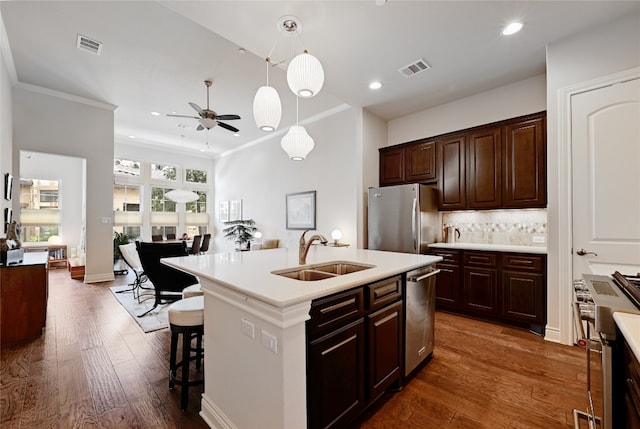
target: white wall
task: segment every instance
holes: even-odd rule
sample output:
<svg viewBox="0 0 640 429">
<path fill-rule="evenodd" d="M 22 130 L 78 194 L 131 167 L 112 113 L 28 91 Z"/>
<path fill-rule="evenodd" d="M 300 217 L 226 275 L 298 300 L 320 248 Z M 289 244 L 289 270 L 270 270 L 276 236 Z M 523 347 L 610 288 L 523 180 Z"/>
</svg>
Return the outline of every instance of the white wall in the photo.
<svg viewBox="0 0 640 429">
<path fill-rule="evenodd" d="M 113 233 L 111 223 L 102 223 L 103 218 L 108 220 L 112 219 L 113 177 L 112 166 L 114 138 L 114 121 L 113 106 L 72 97 L 52 91 L 19 83 L 13 90 L 13 119 L 14 143 L 13 150 L 14 168 L 19 162 L 17 154 L 21 151 L 31 151 L 86 158 L 86 269 L 85 282 L 105 281 L 113 279 L 113 266 L 112 253 Z"/>
<path fill-rule="evenodd" d="M 241 199 L 243 203 L 243 219 L 253 219 L 265 238 L 276 238 L 282 240 L 284 247 L 297 248 L 301 231 L 286 230 L 285 211 L 285 194 L 316 190 L 316 230 L 330 239 L 330 232 L 337 227 L 343 231 L 343 242 L 356 246 L 358 222 L 357 210 L 358 188 L 361 178 L 358 174 L 361 161 L 357 159 L 357 132 L 356 127 L 359 110 L 350 108 L 305 126 L 315 142 L 315 148 L 304 161 L 291 161 L 280 146 L 281 134 L 261 143 L 222 157 L 215 162 L 215 251 L 229 251 L 235 249 L 235 243 L 224 238 L 221 231 L 225 226 L 218 221 L 218 202 Z"/>
<path fill-rule="evenodd" d="M 545 75 L 539 75 L 518 82 L 428 109 L 400 118 L 389 121 L 388 126 L 388 146 L 464 129 L 471 127 L 538 112 L 546 110 L 546 86 Z"/>
<path fill-rule="evenodd" d="M 85 162 L 83 158 L 55 155 L 37 152 L 22 152 L 20 156 L 20 169 L 18 177 L 43 179 L 59 181 L 59 186 L 61 190 L 60 198 L 61 222 L 59 235 L 62 241 L 69 249 L 77 247 L 81 244 L 81 235 L 84 216 L 84 206 L 85 196 L 84 192 Z M 20 188 L 16 180 L 16 191 Z M 26 241 L 27 237 L 22 236 L 22 240 Z M 14 215 L 20 215 L 17 210 Z"/>
<path fill-rule="evenodd" d="M 363 110 L 362 133 L 363 148 L 361 158 L 363 163 L 362 184 L 360 191 L 361 198 L 359 200 L 362 204 L 362 208 L 358 214 L 361 224 L 359 235 L 358 247 L 362 248 L 366 248 L 368 243 L 367 230 L 367 222 L 368 188 L 379 186 L 379 153 L 378 149 L 387 145 L 387 122 L 374 115 L 366 110 Z"/>
<path fill-rule="evenodd" d="M 557 331 L 554 339 L 569 344 L 572 340 L 571 316 L 566 297 L 570 292 L 572 276 L 571 271 L 571 219 L 566 217 L 571 213 L 570 168 L 570 149 L 559 135 L 561 112 L 559 107 L 558 94 L 561 89 L 594 79 L 640 66 L 640 14 L 636 14 L 589 31 L 550 44 L 547 49 L 547 103 L 548 119 L 547 123 L 548 155 L 548 252 L 548 325 Z M 560 302 L 568 305 L 559 307 Z"/>
<path fill-rule="evenodd" d="M 13 172 L 12 147 L 12 89 L 10 76 L 7 62 L 11 62 L 11 58 L 4 58 L 11 55 L 8 46 L 2 17 L 0 14 L 0 191 L 2 195 L 0 197 L 0 225 L 4 225 L 4 209 L 12 206 L 11 202 L 4 200 L 4 177 L 6 173 L 10 173 L 14 176 L 18 176 Z M 0 230 L 0 235 L 4 237 L 4 226 Z"/>
</svg>

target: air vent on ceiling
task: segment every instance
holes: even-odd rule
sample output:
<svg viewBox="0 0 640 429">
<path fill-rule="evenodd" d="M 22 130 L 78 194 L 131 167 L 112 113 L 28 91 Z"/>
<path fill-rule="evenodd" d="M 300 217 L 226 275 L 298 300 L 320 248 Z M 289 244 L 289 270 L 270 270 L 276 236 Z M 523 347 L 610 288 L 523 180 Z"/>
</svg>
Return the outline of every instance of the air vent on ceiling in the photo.
<svg viewBox="0 0 640 429">
<path fill-rule="evenodd" d="M 103 44 L 100 42 L 91 39 L 85 36 L 78 34 L 77 39 L 76 48 L 84 50 L 90 52 L 97 55 L 100 55 Z"/>
<path fill-rule="evenodd" d="M 424 59 L 420 59 L 398 70 L 404 77 L 409 77 L 421 72 L 430 68 L 430 65 L 426 63 Z"/>
</svg>

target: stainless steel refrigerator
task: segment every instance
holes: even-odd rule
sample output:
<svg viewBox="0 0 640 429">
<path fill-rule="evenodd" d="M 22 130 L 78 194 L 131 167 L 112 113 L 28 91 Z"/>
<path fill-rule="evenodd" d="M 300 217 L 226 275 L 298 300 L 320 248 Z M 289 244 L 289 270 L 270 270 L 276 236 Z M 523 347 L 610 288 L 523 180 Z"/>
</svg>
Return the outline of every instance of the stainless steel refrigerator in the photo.
<svg viewBox="0 0 640 429">
<path fill-rule="evenodd" d="M 435 187 L 421 184 L 409 184 L 394 186 L 369 188 L 368 201 L 368 248 L 372 250 L 382 250 L 409 253 L 427 253 L 428 244 L 435 242 L 441 227 L 441 218 L 437 209 L 437 191 Z"/>
</svg>

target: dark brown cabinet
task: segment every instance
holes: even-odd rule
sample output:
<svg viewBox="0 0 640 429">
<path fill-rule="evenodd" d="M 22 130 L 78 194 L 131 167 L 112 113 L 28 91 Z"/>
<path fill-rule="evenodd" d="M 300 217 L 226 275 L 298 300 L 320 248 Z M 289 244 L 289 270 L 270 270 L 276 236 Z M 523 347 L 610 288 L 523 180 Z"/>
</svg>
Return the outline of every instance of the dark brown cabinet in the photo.
<svg viewBox="0 0 640 429">
<path fill-rule="evenodd" d="M 431 253 L 443 257 L 443 261 L 437 264 L 438 272 L 436 283 L 436 304 L 438 309 L 481 317 L 523 327 L 542 334 L 546 323 L 546 256 L 532 254 L 440 249 L 434 248 Z"/>
<path fill-rule="evenodd" d="M 436 287 L 436 303 L 439 309 L 446 309 L 455 310 L 461 305 L 459 296 L 461 291 L 460 282 L 460 251 L 452 250 L 445 250 L 439 249 L 433 253 L 444 258 L 437 264 L 437 268 L 441 271 L 437 274 Z"/>
<path fill-rule="evenodd" d="M 307 322 L 307 403 L 309 428 L 333 428 L 346 427 L 370 404 L 392 385 L 400 382 L 402 371 L 403 322 L 402 275 L 393 277 L 315 300 L 311 303 L 310 318 Z"/>
<path fill-rule="evenodd" d="M 502 205 L 508 208 L 531 207 L 546 207 L 546 129 L 544 116 L 504 126 L 505 139 L 503 152 L 504 164 L 503 198 Z"/>
<path fill-rule="evenodd" d="M 434 140 L 420 143 L 419 142 L 405 147 L 404 151 L 405 167 L 405 183 L 420 183 L 431 182 L 435 180 L 437 176 L 436 171 L 436 145 Z"/>
<path fill-rule="evenodd" d="M 405 183 L 405 171 L 404 148 L 392 147 L 388 148 L 380 149 L 379 154 L 379 178 L 380 186 L 396 185 Z"/>
<path fill-rule="evenodd" d="M 640 364 L 627 339 L 618 331 L 620 339 L 613 345 L 613 388 L 611 389 L 613 410 L 612 411 L 612 426 L 615 428 L 636 429 L 640 429 Z"/>
<path fill-rule="evenodd" d="M 501 207 L 502 203 L 502 148 L 501 129 L 497 127 L 479 130 L 468 135 L 466 143 L 466 176 L 467 208 L 476 209 Z"/>
<path fill-rule="evenodd" d="M 439 197 L 439 208 L 448 210 L 463 209 L 467 208 L 466 197 L 465 170 L 465 143 L 466 139 L 465 135 L 458 135 L 437 142 L 437 158 L 439 165 L 439 179 L 438 183 Z"/>
<path fill-rule="evenodd" d="M 437 177 L 436 160 L 436 143 L 432 140 L 421 140 L 396 146 L 379 149 L 379 153 L 380 165 L 379 163 L 380 173 L 379 180 L 380 186 L 385 186 L 412 183 L 426 183 L 435 181 Z"/>
</svg>

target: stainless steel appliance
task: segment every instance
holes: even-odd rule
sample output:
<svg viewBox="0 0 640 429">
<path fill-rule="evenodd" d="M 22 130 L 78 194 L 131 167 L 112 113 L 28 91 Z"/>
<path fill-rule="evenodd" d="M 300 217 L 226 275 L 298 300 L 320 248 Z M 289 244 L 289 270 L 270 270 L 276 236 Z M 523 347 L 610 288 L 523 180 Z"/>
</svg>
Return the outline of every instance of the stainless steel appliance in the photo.
<svg viewBox="0 0 640 429">
<path fill-rule="evenodd" d="M 405 300 L 405 372 L 405 376 L 409 374 L 427 357 L 433 353 L 434 345 L 435 299 L 435 283 L 436 275 L 439 271 L 432 266 L 428 266 L 407 273 Z"/>
<path fill-rule="evenodd" d="M 381 250 L 409 253 L 426 253 L 428 244 L 435 242 L 441 227 L 441 219 L 437 209 L 437 190 L 431 186 L 419 184 L 409 184 L 396 186 L 369 188 L 368 201 L 368 249 Z"/>
<path fill-rule="evenodd" d="M 614 312 L 627 312 L 640 314 L 640 276 L 626 276 L 616 271 L 611 277 L 607 276 L 587 274 L 583 275 L 583 279 L 574 281 L 575 298 L 574 303 L 574 316 L 578 333 L 578 345 L 586 347 L 587 351 L 587 392 L 589 404 L 589 408 L 586 413 L 574 409 L 574 427 L 580 428 L 579 418 L 587 419 L 590 429 L 595 429 L 598 425 L 604 429 L 610 429 L 614 428 L 613 407 L 613 344 L 616 339 L 616 328 L 613 316 Z M 590 386 L 590 361 L 589 356 L 593 349 L 601 353 L 602 371 L 602 380 L 603 410 L 601 419 L 595 416 Z M 591 335 L 591 329 L 596 334 L 594 339 Z"/>
</svg>

